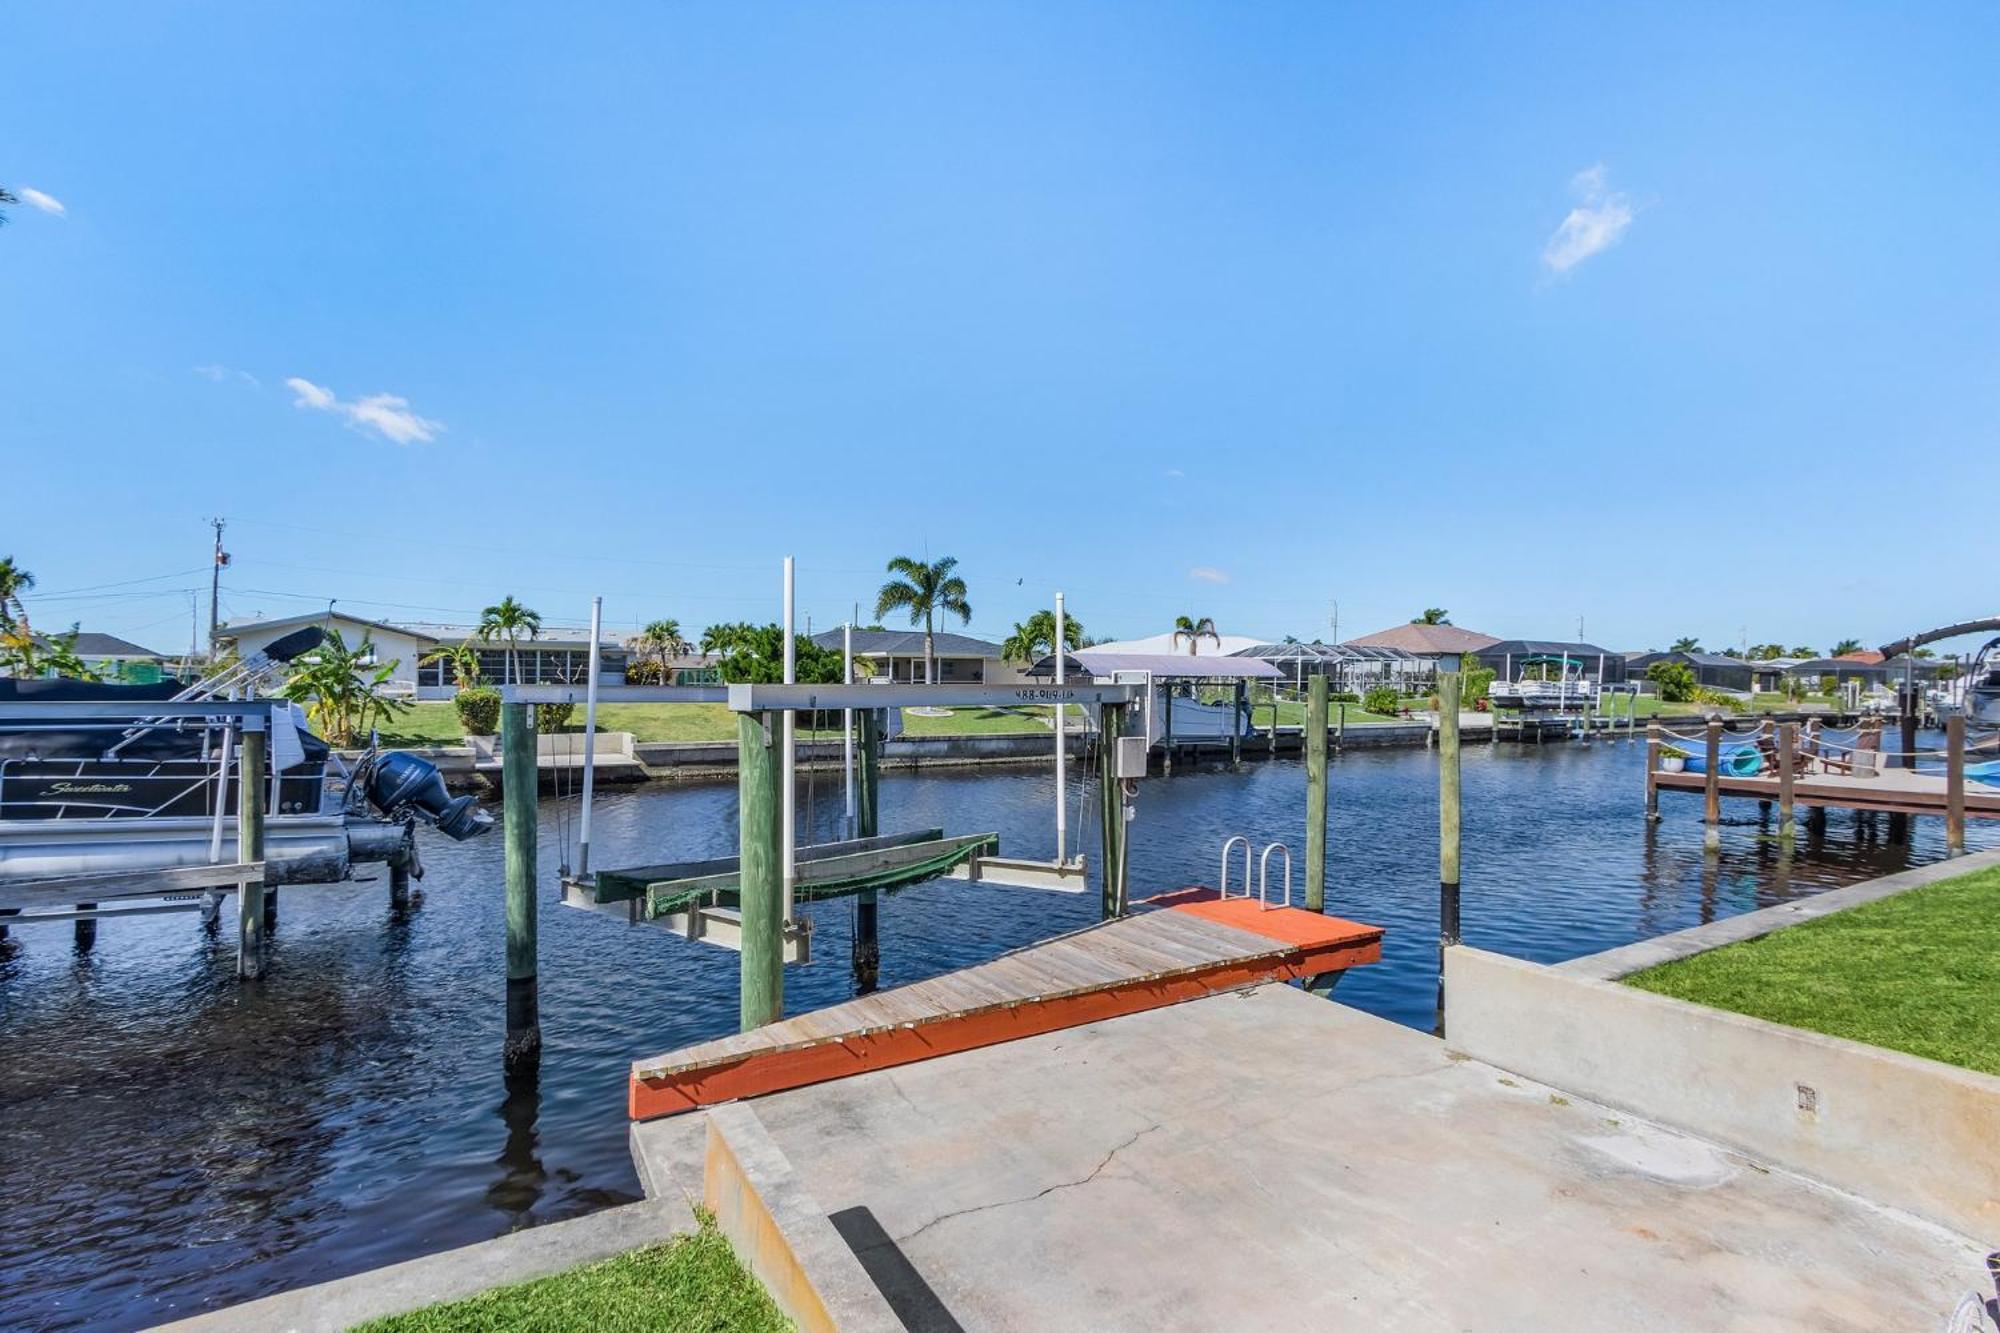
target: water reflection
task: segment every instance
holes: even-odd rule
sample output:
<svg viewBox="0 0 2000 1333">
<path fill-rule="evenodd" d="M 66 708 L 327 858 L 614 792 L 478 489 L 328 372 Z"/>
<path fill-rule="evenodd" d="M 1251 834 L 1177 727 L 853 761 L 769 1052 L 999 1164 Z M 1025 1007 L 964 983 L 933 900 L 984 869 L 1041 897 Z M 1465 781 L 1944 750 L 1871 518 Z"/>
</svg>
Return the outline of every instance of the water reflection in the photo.
<svg viewBox="0 0 2000 1333">
<path fill-rule="evenodd" d="M 206 932 L 188 916 L 105 922 L 95 950 L 79 956 L 65 926 L 17 929 L 0 946 L 0 1272 L 0 1328 L 134 1327 L 578 1214 L 637 1196 L 626 1144 L 625 1085 L 631 1059 L 735 1030 L 736 955 L 552 905 L 541 913 L 539 1076 L 506 1077 L 502 846 L 426 841 L 427 877 L 407 908 L 392 905 L 386 879 L 327 889 L 289 888 L 265 979 L 247 987 L 234 980 L 234 931 Z M 1719 855 L 1703 854 L 1698 801 L 1663 800 L 1659 825 L 1644 816 L 1641 745 L 1469 748 L 1464 761 L 1463 932 L 1473 946 L 1554 962 L 1941 856 L 1939 820 L 1919 820 L 1908 841 L 1885 841 L 1869 820 L 1812 817 L 1789 852 L 1769 815 L 1732 801 Z M 1438 932 L 1436 756 L 1424 751 L 1352 752 L 1334 766 L 1327 910 L 1387 927 L 1383 962 L 1343 979 L 1338 1000 L 1419 1027 L 1434 1021 Z M 793 1014 L 981 960 L 1095 920 L 1097 898 L 945 880 L 879 894 L 876 974 L 870 977 L 854 899 L 812 904 L 817 964 L 786 970 L 786 1009 Z M 1283 761 L 1148 781 L 1140 793 L 1131 849 L 1134 896 L 1213 876 L 1216 850 L 1230 834 L 1302 844 L 1303 768 Z M 1052 780 L 1040 770 L 884 776 L 883 827 L 997 831 L 1009 854 L 1050 856 Z M 721 855 L 735 843 L 735 784 L 610 791 L 598 806 L 593 853 L 610 866 Z M 542 868 L 552 885 L 564 827 L 544 809 Z M 831 834 L 839 802 L 804 800 L 816 829 Z M 1974 845 L 1993 845 L 1993 826 L 1975 825 Z"/>
<path fill-rule="evenodd" d="M 537 1129 L 541 1106 L 539 1070 L 505 1074 L 503 1083 L 505 1095 L 497 1111 L 506 1131 L 501 1151 L 494 1161 L 500 1173 L 485 1192 L 486 1204 L 508 1217 L 510 1230 L 532 1223 L 535 1206 L 540 1202 L 548 1175 L 538 1150 Z"/>
</svg>

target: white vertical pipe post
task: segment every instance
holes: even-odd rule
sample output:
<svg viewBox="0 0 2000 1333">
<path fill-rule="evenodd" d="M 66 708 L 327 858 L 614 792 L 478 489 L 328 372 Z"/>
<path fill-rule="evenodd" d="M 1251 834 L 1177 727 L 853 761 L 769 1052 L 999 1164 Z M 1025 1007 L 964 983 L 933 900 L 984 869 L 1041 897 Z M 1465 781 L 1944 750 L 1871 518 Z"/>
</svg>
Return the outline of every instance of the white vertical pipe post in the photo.
<svg viewBox="0 0 2000 1333">
<path fill-rule="evenodd" d="M 1065 606 L 1063 592 L 1055 593 L 1054 622 L 1055 682 L 1059 698 L 1054 707 L 1056 752 L 1055 767 L 1055 861 L 1059 867 L 1067 862 L 1066 785 L 1066 704 L 1059 699 L 1066 680 L 1065 663 Z"/>
<path fill-rule="evenodd" d="M 585 734 L 579 827 L 579 844 L 576 874 L 580 879 L 589 873 L 594 783 L 594 759 L 596 720 L 601 662 L 600 641 L 602 598 L 593 596 L 590 623 L 590 639 L 587 668 Z"/>
<path fill-rule="evenodd" d="M 231 761 L 234 745 L 234 722 L 233 718 L 225 724 L 218 763 L 217 776 L 216 806 L 211 831 L 210 861 L 213 865 L 221 863 L 227 791 Z"/>
<path fill-rule="evenodd" d="M 795 712 L 787 709 L 782 715 L 781 809 L 782 921 L 788 923 L 793 919 L 795 893 L 796 799 Z M 793 557 L 786 556 L 783 563 L 783 684 L 796 684 L 795 607 L 795 566 Z"/>
<path fill-rule="evenodd" d="M 854 709 L 843 709 L 843 783 L 845 824 L 844 829 L 847 839 L 853 839 L 857 834 L 857 812 L 854 779 Z M 843 628 L 843 684 L 851 685 L 854 681 L 852 636 L 853 624 L 851 620 Z"/>
</svg>

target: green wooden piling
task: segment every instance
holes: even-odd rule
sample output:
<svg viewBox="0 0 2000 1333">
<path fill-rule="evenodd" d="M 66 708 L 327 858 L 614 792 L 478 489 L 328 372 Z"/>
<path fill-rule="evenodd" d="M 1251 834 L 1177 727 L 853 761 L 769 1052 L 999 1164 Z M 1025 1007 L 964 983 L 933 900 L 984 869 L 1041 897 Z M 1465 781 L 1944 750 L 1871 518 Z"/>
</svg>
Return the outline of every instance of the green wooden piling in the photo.
<svg viewBox="0 0 2000 1333">
<path fill-rule="evenodd" d="M 859 731 L 856 760 L 856 834 L 860 837 L 874 837 L 879 835 L 879 743 L 882 715 L 878 710 L 864 709 L 855 713 Z M 877 890 L 867 889 L 857 895 L 855 907 L 855 930 L 852 951 L 852 961 L 857 993 L 870 993 L 876 988 L 879 978 L 879 903 Z"/>
<path fill-rule="evenodd" d="M 781 788 L 782 784 L 779 748 L 774 734 L 781 718 L 772 713 L 739 714 L 739 831 L 741 936 L 740 973 L 740 1028 L 745 1032 L 782 1017 L 783 991 Z"/>
<path fill-rule="evenodd" d="M 505 701 L 501 710 L 506 932 L 506 1033 L 502 1060 L 509 1072 L 538 1066 L 540 1046 L 538 1006 L 538 929 L 536 887 L 538 851 L 538 769 L 533 705 Z"/>
<path fill-rule="evenodd" d="M 882 717 L 881 710 L 865 709 L 857 712 L 859 731 L 856 769 L 857 837 L 879 837 L 879 758 Z"/>
<path fill-rule="evenodd" d="M 1706 850 L 1713 852 L 1720 850 L 1720 742 L 1723 724 L 1712 717 L 1707 723 L 1705 741 L 1704 806 L 1704 845 Z"/>
<path fill-rule="evenodd" d="M 1645 801 L 1645 817 L 1650 822 L 1658 822 L 1660 818 L 1657 776 L 1660 770 L 1660 753 L 1663 741 L 1661 724 L 1651 721 L 1647 727 L 1645 765 L 1646 778 Z"/>
<path fill-rule="evenodd" d="M 1436 1012 L 1436 1031 L 1444 1033 L 1444 958 L 1447 951 L 1462 942 L 1460 881 L 1461 875 L 1461 765 L 1460 710 L 1463 678 L 1460 672 L 1443 672 L 1438 675 L 1439 833 L 1440 909 L 1438 994 Z"/>
<path fill-rule="evenodd" d="M 1306 781 L 1305 906 L 1308 911 L 1324 911 L 1326 854 L 1328 823 L 1328 728 L 1329 682 L 1325 674 L 1316 674 L 1310 680 L 1305 721 Z"/>
<path fill-rule="evenodd" d="M 238 792 L 238 862 L 251 865 L 264 859 L 265 838 L 264 793 L 266 770 L 266 733 L 260 730 L 246 730 L 241 734 L 237 764 Z M 255 978 L 261 975 L 266 931 L 265 900 L 262 886 L 246 883 L 238 885 L 239 946 L 237 971 L 240 978 Z"/>
<path fill-rule="evenodd" d="M 1108 920 L 1121 915 L 1124 904 L 1125 831 L 1120 783 L 1116 775 L 1117 738 L 1122 734 L 1125 710 L 1122 705 L 1106 704 L 1099 706 L 1098 753 L 1101 836 L 1101 917 Z"/>
<path fill-rule="evenodd" d="M 1952 855 L 1964 854 L 1965 848 L 1966 793 L 1965 778 L 1966 720 L 1962 714 L 1946 718 L 1947 780 L 1946 840 L 1948 853 Z"/>
<path fill-rule="evenodd" d="M 1779 723 L 1776 737 L 1779 793 L 1778 807 L 1779 835 L 1782 842 L 1791 843 L 1796 837 L 1795 814 L 1795 786 L 1798 757 L 1798 724 L 1794 722 Z"/>
</svg>

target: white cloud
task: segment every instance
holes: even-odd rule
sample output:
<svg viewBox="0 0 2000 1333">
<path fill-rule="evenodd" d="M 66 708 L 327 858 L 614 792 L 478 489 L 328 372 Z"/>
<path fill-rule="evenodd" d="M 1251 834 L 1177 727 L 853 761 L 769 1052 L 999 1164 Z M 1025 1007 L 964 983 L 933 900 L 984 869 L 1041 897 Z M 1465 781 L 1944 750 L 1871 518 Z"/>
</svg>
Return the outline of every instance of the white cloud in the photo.
<svg viewBox="0 0 2000 1333">
<path fill-rule="evenodd" d="M 45 213 L 59 217 L 65 217 L 67 212 L 66 206 L 58 199 L 40 190 L 24 186 L 19 188 L 18 195 L 21 201 Z"/>
<path fill-rule="evenodd" d="M 295 393 L 295 405 L 320 410 L 332 410 L 337 400 L 331 391 L 299 377 L 290 377 L 284 382 Z"/>
<path fill-rule="evenodd" d="M 1163 475 L 1168 479 L 1183 479 L 1185 475 L 1184 471 L 1179 468 L 1167 468 Z"/>
<path fill-rule="evenodd" d="M 1188 577 L 1195 581 L 1217 585 L 1229 583 L 1229 575 L 1224 571 L 1214 567 L 1198 566 L 1191 568 L 1188 572 Z"/>
<path fill-rule="evenodd" d="M 373 432 L 398 444 L 429 443 L 446 428 L 442 423 L 419 415 L 410 409 L 408 399 L 383 392 L 354 401 L 341 400 L 331 390 L 300 377 L 290 377 L 285 382 L 295 395 L 294 406 L 336 413 L 356 429 Z"/>
<path fill-rule="evenodd" d="M 1628 195 L 1609 189 L 1607 170 L 1601 163 L 1575 174 L 1570 187 L 1579 200 L 1544 246 L 1542 260 L 1550 271 L 1560 274 L 1617 243 L 1636 216 Z"/>
<path fill-rule="evenodd" d="M 193 367 L 194 373 L 214 383 L 222 383 L 233 380 L 256 386 L 260 383 L 250 372 L 235 369 L 218 364 L 208 364 Z"/>
</svg>

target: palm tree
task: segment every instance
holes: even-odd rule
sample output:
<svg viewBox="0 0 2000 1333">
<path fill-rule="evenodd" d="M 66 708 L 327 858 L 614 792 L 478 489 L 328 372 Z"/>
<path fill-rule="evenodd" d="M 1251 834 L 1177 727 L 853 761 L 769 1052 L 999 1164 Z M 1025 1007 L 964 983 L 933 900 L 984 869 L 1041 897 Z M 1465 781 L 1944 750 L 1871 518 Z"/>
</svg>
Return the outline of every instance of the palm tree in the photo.
<svg viewBox="0 0 2000 1333">
<path fill-rule="evenodd" d="M 1190 655 L 1198 655 L 1198 646 L 1201 639 L 1206 638 L 1214 642 L 1219 650 L 1220 638 L 1213 620 L 1207 617 L 1195 618 L 1183 615 L 1176 618 L 1175 626 L 1170 642 L 1177 649 L 1182 639 L 1186 639 Z"/>
<path fill-rule="evenodd" d="M 530 640 L 538 638 L 541 628 L 541 618 L 539 613 L 521 604 L 510 593 L 496 604 L 483 609 L 476 633 L 481 641 L 489 643 L 499 637 L 507 642 L 507 684 L 516 684 L 518 639 L 524 631 Z"/>
<path fill-rule="evenodd" d="M 1054 616 L 1051 610 L 1039 610 L 1025 621 L 1016 623 L 1011 634 L 1002 644 L 1002 655 L 1006 660 L 1022 663 L 1032 663 L 1046 651 L 1052 652 L 1055 638 Z M 1067 649 L 1073 651 L 1083 646 L 1084 632 L 1079 621 L 1066 615 L 1063 635 Z"/>
<path fill-rule="evenodd" d="M 1443 608 L 1432 607 L 1424 610 L 1421 615 L 1412 619 L 1411 624 L 1433 625 L 1450 625 L 1449 612 Z"/>
<path fill-rule="evenodd" d="M 13 557 L 0 557 L 0 627 L 11 625 L 17 618 L 25 623 L 26 613 L 20 594 L 36 585 L 33 574 L 17 566 Z"/>
<path fill-rule="evenodd" d="M 658 662 L 660 683 L 668 684 L 669 665 L 672 659 L 685 653 L 690 646 L 683 636 L 678 621 L 674 619 L 660 619 L 648 623 L 639 634 L 629 641 L 627 646 L 645 658 L 651 658 Z"/>
<path fill-rule="evenodd" d="M 1669 650 L 1673 652 L 1679 652 L 1700 653 L 1702 649 L 1698 638 L 1693 636 L 1682 636 L 1674 641 Z"/>
<path fill-rule="evenodd" d="M 474 688 L 484 683 L 478 653 L 469 641 L 443 645 L 420 658 L 420 665 L 443 663 L 450 667 L 455 688 L 462 690 Z"/>
<path fill-rule="evenodd" d="M 1829 656 L 1838 657 L 1860 651 L 1863 646 L 1860 640 L 1855 638 L 1843 638 L 1834 645 Z"/>
<path fill-rule="evenodd" d="M 0 206 L 16 204 L 19 198 L 4 187 L 0 187 Z M 4 225 L 6 218 L 4 211 L 0 211 L 0 225 Z"/>
<path fill-rule="evenodd" d="M 962 624 L 969 623 L 970 612 L 965 581 L 954 573 L 957 562 L 955 557 L 944 557 L 929 563 L 900 555 L 887 563 L 887 571 L 896 576 L 880 588 L 874 614 L 878 620 L 895 610 L 907 610 L 912 625 L 921 621 L 924 628 L 925 684 L 934 683 L 934 617 L 939 612 L 958 616 Z"/>
</svg>

